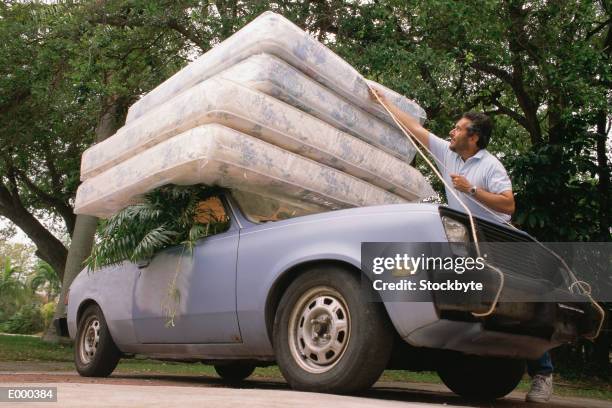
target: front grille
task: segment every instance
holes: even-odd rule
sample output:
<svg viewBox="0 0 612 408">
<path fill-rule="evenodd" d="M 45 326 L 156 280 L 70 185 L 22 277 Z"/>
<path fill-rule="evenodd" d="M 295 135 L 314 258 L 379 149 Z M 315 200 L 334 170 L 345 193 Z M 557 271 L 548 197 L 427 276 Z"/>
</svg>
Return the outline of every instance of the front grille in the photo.
<svg viewBox="0 0 612 408">
<path fill-rule="evenodd" d="M 551 253 L 530 237 L 513 231 L 502 231 L 499 227 L 486 224 L 478 219 L 476 223 L 477 233 L 480 239 L 482 252 L 487 253 L 489 262 L 507 272 L 513 273 L 535 279 L 542 279 L 552 283 L 555 287 L 562 282 L 562 276 L 559 272 L 561 265 L 559 260 Z"/>
<path fill-rule="evenodd" d="M 559 260 L 527 234 L 484 220 L 475 217 L 474 220 L 482 254 L 487 254 L 487 261 L 493 265 L 500 268 L 504 272 L 539 280 L 544 280 L 550 283 L 555 287 L 560 287 L 564 282 L 564 274 L 560 273 L 562 266 Z M 439 211 L 444 215 L 449 216 L 463 223 L 469 227 L 469 220 L 466 214 L 443 207 Z"/>
</svg>

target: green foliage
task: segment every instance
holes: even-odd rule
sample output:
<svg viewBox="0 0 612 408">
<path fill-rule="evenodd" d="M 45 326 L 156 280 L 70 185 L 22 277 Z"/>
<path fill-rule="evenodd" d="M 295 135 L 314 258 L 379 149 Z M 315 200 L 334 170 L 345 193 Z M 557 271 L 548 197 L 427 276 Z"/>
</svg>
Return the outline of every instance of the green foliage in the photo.
<svg viewBox="0 0 612 408">
<path fill-rule="evenodd" d="M 57 304 L 54 302 L 48 302 L 40 307 L 40 309 L 41 315 L 43 319 L 43 327 L 48 327 L 52 322 L 56 307 Z"/>
<path fill-rule="evenodd" d="M 99 123 L 111 111 L 121 123 L 129 104 L 179 69 L 185 62 L 190 48 L 183 37 L 173 29 L 155 24 L 129 25 L 130 19 L 138 15 L 143 8 L 148 9 L 147 2 L 104 1 L 62 2 L 11 2 L 0 3 L 0 58 L 3 62 L 0 68 L 0 190 L 1 200 L 0 217 L 6 217 L 26 231 L 37 246 L 40 256 L 58 272 L 63 272 L 67 251 L 65 245 L 73 231 L 76 218 L 72 208 L 79 181 L 80 155 L 93 143 Z M 170 10 L 158 1 L 159 6 L 153 11 L 161 18 Z M 39 225 L 36 218 L 51 221 Z"/>
<path fill-rule="evenodd" d="M 162 249 L 181 244 L 190 250 L 198 239 L 225 230 L 228 225 L 228 220 L 217 220 L 204 224 L 197 221 L 197 207 L 198 203 L 219 193 L 219 189 L 200 185 L 192 186 L 167 185 L 159 188 L 145 195 L 142 203 L 127 207 L 106 221 L 101 222 L 98 234 L 98 239 L 86 264 L 92 270 L 127 260 L 134 262 L 151 258 Z"/>
<path fill-rule="evenodd" d="M 0 331 L 11 333 L 29 334 L 38 332 L 48 325 L 52 319 L 55 303 L 51 302 L 39 307 L 40 298 L 34 291 L 43 287 L 51 298 L 57 295 L 59 288 L 58 276 L 49 265 L 40 260 L 34 267 L 30 267 L 32 260 L 28 257 L 32 255 L 28 250 L 30 248 L 17 244 L 2 243 L 3 253 L 10 253 L 21 259 L 21 264 L 14 264 L 7 255 L 2 259 L 3 265 L 0 275 Z"/>
<path fill-rule="evenodd" d="M 21 269 L 26 270 L 30 269 L 34 264 L 36 259 L 35 252 L 36 248 L 32 245 L 23 243 L 0 239 L 0 258 L 9 258 L 14 265 L 18 265 Z"/>
<path fill-rule="evenodd" d="M 44 319 L 39 306 L 35 304 L 28 304 L 23 306 L 12 316 L 5 322 L 0 324 L 0 331 L 8 333 L 23 334 L 31 334 L 41 332 L 44 328 Z"/>
<path fill-rule="evenodd" d="M 531 151 L 509 159 L 509 168 L 513 175 L 513 181 L 518 207 L 516 222 L 542 241 L 589 241 L 598 236 L 598 225 L 593 219 L 593 215 L 599 212 L 597 184 L 590 174 L 592 170 L 590 164 L 575 160 L 575 154 L 559 144 L 534 147 Z"/>
<path fill-rule="evenodd" d="M 32 273 L 29 277 L 30 288 L 34 291 L 40 290 L 44 290 L 50 300 L 54 299 L 60 294 L 60 282 L 57 274 L 49 264 L 41 260 L 39 260 L 35 266 Z"/>
<path fill-rule="evenodd" d="M 7 257 L 0 260 L 2 263 L 2 268 L 0 271 L 0 321 L 7 319 L 15 313 L 21 305 L 28 300 L 29 294 L 22 279 L 23 269 L 19 266 L 13 265 L 10 259 Z"/>
</svg>

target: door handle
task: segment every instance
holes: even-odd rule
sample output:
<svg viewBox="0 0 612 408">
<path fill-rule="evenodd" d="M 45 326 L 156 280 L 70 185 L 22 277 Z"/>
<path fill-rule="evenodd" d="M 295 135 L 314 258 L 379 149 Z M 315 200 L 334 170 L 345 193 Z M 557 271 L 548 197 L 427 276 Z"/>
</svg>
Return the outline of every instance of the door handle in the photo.
<svg viewBox="0 0 612 408">
<path fill-rule="evenodd" d="M 138 269 L 143 269 L 149 266 L 151 259 L 145 259 L 143 260 L 138 260 L 136 263 Z"/>
</svg>

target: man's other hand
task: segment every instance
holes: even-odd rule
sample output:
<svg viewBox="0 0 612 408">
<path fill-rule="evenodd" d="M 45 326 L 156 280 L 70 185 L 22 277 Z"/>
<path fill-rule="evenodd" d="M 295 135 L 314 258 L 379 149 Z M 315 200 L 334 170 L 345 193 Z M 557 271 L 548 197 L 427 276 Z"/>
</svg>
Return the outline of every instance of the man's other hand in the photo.
<svg viewBox="0 0 612 408">
<path fill-rule="evenodd" d="M 450 175 L 454 188 L 464 193 L 469 193 L 469 191 L 472 186 L 470 182 L 463 176 L 458 174 L 450 174 Z"/>
</svg>

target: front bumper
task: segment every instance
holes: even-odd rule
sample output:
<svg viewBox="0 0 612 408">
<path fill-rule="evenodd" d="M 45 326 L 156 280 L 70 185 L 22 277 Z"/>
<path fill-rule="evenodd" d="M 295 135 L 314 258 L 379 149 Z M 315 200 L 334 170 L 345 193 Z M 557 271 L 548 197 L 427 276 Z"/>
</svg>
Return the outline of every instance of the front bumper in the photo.
<svg viewBox="0 0 612 408">
<path fill-rule="evenodd" d="M 516 275 L 503 270 L 504 278 L 502 283 L 498 273 L 489 268 L 472 275 L 468 278 L 485 283 L 488 292 L 476 298 L 472 293 L 463 297 L 459 295 L 446 296 L 442 294 L 434 294 L 434 304 L 439 317 L 444 320 L 480 324 L 483 330 L 539 338 L 556 345 L 575 341 L 581 337 L 590 338 L 595 336 L 600 324 L 601 316 L 587 297 L 558 288 L 554 288 L 546 281 Z M 449 277 L 439 273 L 433 280 L 443 280 Z M 499 300 L 495 302 L 500 286 L 501 290 Z"/>
<path fill-rule="evenodd" d="M 442 295 L 434 294 L 434 303 L 439 317 L 446 320 L 480 325 L 484 330 L 542 339 L 554 345 L 575 341 L 580 338 L 594 338 L 598 333 L 603 319 L 600 309 L 586 296 L 570 292 L 568 288 L 574 280 L 565 263 L 553 252 L 524 232 L 474 217 L 474 224 L 479 243 L 477 251 L 473 241 L 466 245 L 467 251 L 471 254 L 477 253 L 486 258 L 486 268 L 463 275 L 458 279 L 474 280 L 483 283 L 487 290 L 480 296 Z M 441 206 L 440 213 L 461 223 L 470 230 L 471 226 L 467 215 Z M 435 281 L 458 278 L 456 274 L 430 273 L 429 278 Z"/>
<path fill-rule="evenodd" d="M 543 338 L 529 336 L 489 330 L 480 323 L 440 319 L 411 333 L 403 339 L 412 346 L 446 350 L 451 350 L 473 355 L 522 359 L 537 359 L 545 352 L 558 345 Z"/>
</svg>

